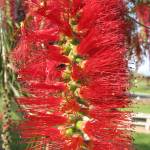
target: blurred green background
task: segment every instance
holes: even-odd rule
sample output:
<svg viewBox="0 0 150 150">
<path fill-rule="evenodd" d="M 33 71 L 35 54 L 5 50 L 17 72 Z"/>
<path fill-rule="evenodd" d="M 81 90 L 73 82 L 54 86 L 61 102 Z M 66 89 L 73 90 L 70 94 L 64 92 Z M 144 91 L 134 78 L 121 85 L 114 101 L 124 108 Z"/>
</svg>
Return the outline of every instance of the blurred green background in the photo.
<svg viewBox="0 0 150 150">
<path fill-rule="evenodd" d="M 130 93 L 134 94 L 136 96 L 133 99 L 134 102 L 129 109 L 136 113 L 142 113 L 149 114 L 150 116 L 150 81 L 149 77 L 144 77 L 139 75 L 135 75 L 137 76 L 133 79 L 132 84 L 133 84 L 131 90 L 130 88 Z M 134 140 L 134 142 L 136 150 L 150 150 L 150 134 L 148 133 L 140 133 L 138 132 L 133 134 Z M 139 96 L 142 95 L 141 97 Z"/>
</svg>

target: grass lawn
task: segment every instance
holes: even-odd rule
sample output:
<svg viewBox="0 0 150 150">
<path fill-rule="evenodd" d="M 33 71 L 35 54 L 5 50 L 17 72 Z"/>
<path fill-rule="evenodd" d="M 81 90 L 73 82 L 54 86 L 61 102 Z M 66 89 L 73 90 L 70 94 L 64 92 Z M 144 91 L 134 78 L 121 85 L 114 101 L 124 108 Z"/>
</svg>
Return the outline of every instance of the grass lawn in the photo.
<svg viewBox="0 0 150 150">
<path fill-rule="evenodd" d="M 136 113 L 140 112 L 141 113 L 145 113 L 150 114 L 150 102 L 149 104 L 145 104 L 140 102 L 132 105 L 131 106 L 130 108 L 127 109 Z"/>
<path fill-rule="evenodd" d="M 144 78 L 140 77 L 138 78 L 137 78 L 133 80 L 132 81 L 133 86 L 130 90 L 130 92 L 136 94 L 136 93 L 139 94 L 143 94 L 150 95 L 150 80 L 149 83 L 147 83 L 148 81 Z M 129 110 L 133 111 L 134 112 L 149 113 L 150 115 L 150 100 L 147 100 L 147 103 L 146 101 L 144 102 L 139 102 L 135 104 L 133 104 Z"/>
<path fill-rule="evenodd" d="M 134 145 L 135 143 L 136 150 L 150 150 L 150 134 L 139 133 L 135 133 L 134 136 L 133 136 L 135 140 L 134 141 Z M 135 82 L 133 83 L 135 86 L 131 88 L 130 92 L 135 93 L 150 94 L 150 86 L 145 79 L 139 78 L 133 81 Z M 138 112 L 145 113 L 149 113 L 150 115 L 150 102 L 139 102 L 137 103 L 132 105 L 129 109 L 130 110 L 137 113 Z"/>
<path fill-rule="evenodd" d="M 134 103 L 128 108 L 122 108 L 124 109 L 121 108 L 122 111 L 130 111 L 136 113 L 143 113 L 150 114 L 150 101 L 149 103 L 139 102 L 138 103 Z"/>
<path fill-rule="evenodd" d="M 150 83 L 147 83 L 146 79 L 142 78 L 138 78 L 132 81 L 133 86 L 130 90 L 131 93 L 139 93 L 146 94 L 150 94 Z"/>
<path fill-rule="evenodd" d="M 134 142 L 135 146 L 137 150 L 150 150 L 150 134 L 135 133 L 134 136 L 135 141 Z"/>
</svg>

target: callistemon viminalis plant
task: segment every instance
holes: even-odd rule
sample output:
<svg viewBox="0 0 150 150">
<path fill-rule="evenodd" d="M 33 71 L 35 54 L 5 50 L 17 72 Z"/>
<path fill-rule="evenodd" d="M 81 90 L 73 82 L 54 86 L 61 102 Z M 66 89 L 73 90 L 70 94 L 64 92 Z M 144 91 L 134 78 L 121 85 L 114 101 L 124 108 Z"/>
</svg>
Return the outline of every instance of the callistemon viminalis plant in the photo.
<svg viewBox="0 0 150 150">
<path fill-rule="evenodd" d="M 12 112 L 12 105 L 13 107 L 13 112 L 16 106 L 14 102 L 15 97 L 20 95 L 19 88 L 19 86 L 15 79 L 16 79 L 16 76 L 13 69 L 11 60 L 9 59 L 9 55 L 12 49 L 13 49 L 16 42 L 16 33 L 17 29 L 15 25 L 14 14 L 15 13 L 11 10 L 15 10 L 15 8 L 13 4 L 14 0 L 0 0 L 0 99 L 1 107 L 0 112 L 2 112 L 1 127 L 1 143 L 3 150 L 9 150 L 11 149 L 12 141 L 14 142 L 12 137 L 10 133 L 11 133 L 12 125 L 14 117 L 14 116 Z"/>
<path fill-rule="evenodd" d="M 141 25 L 141 31 L 142 31 L 139 38 L 140 38 L 141 42 L 142 40 L 146 42 L 147 39 L 149 43 L 150 35 L 150 18 L 149 20 L 150 16 L 150 2 L 146 2 L 148 3 L 139 3 L 136 7 L 136 12 L 138 17 L 140 21 L 143 25 L 142 27 Z"/>
<path fill-rule="evenodd" d="M 29 0 L 27 9 L 28 13 L 25 20 L 22 24 L 22 33 L 19 44 L 14 51 L 13 56 L 15 60 L 15 66 L 18 73 L 18 77 L 27 96 L 19 98 L 18 102 L 22 107 L 22 111 L 24 115 L 24 121 L 20 124 L 21 136 L 29 145 L 27 149 L 44 150 L 124 150 L 131 149 L 130 126 L 128 113 L 119 109 L 126 107 L 130 102 L 127 95 L 128 85 L 128 76 L 126 54 L 126 38 L 127 26 L 124 17 L 126 10 L 123 0 L 49 0 L 45 1 L 33 0 Z"/>
</svg>

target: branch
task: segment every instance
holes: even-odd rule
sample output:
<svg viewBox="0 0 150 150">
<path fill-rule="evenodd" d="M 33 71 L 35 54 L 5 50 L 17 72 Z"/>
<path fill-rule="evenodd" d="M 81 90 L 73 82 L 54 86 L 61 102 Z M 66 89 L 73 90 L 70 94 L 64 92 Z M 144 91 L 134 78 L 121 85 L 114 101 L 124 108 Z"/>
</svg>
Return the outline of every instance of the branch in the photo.
<svg viewBox="0 0 150 150">
<path fill-rule="evenodd" d="M 139 22 L 135 19 L 132 17 L 128 15 L 125 15 L 136 23 L 139 24 L 139 25 L 144 27 L 150 30 L 150 27 L 149 27 L 145 25 L 140 22 Z"/>
</svg>

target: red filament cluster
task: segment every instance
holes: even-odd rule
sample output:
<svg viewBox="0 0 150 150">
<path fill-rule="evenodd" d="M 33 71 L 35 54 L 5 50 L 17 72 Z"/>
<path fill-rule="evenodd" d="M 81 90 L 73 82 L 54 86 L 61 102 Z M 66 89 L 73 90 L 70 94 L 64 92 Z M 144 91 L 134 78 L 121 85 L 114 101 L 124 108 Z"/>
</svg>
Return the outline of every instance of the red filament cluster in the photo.
<svg viewBox="0 0 150 150">
<path fill-rule="evenodd" d="M 126 108 L 130 103 L 128 96 L 128 75 L 126 55 L 127 48 L 126 39 L 126 34 L 127 30 L 124 16 L 126 12 L 125 5 L 122 0 L 49 0 L 41 2 L 40 0 L 30 0 L 28 3 L 28 13 L 25 20 L 22 24 L 22 33 L 19 44 L 13 52 L 13 56 L 15 61 L 15 65 L 18 75 L 18 79 L 22 85 L 22 89 L 28 96 L 19 98 L 18 101 L 21 106 L 24 116 L 24 120 L 20 125 L 21 137 L 30 145 L 28 149 L 37 150 L 127 150 L 131 149 L 131 144 L 129 116 L 128 112 L 120 111 L 120 108 Z"/>
</svg>

